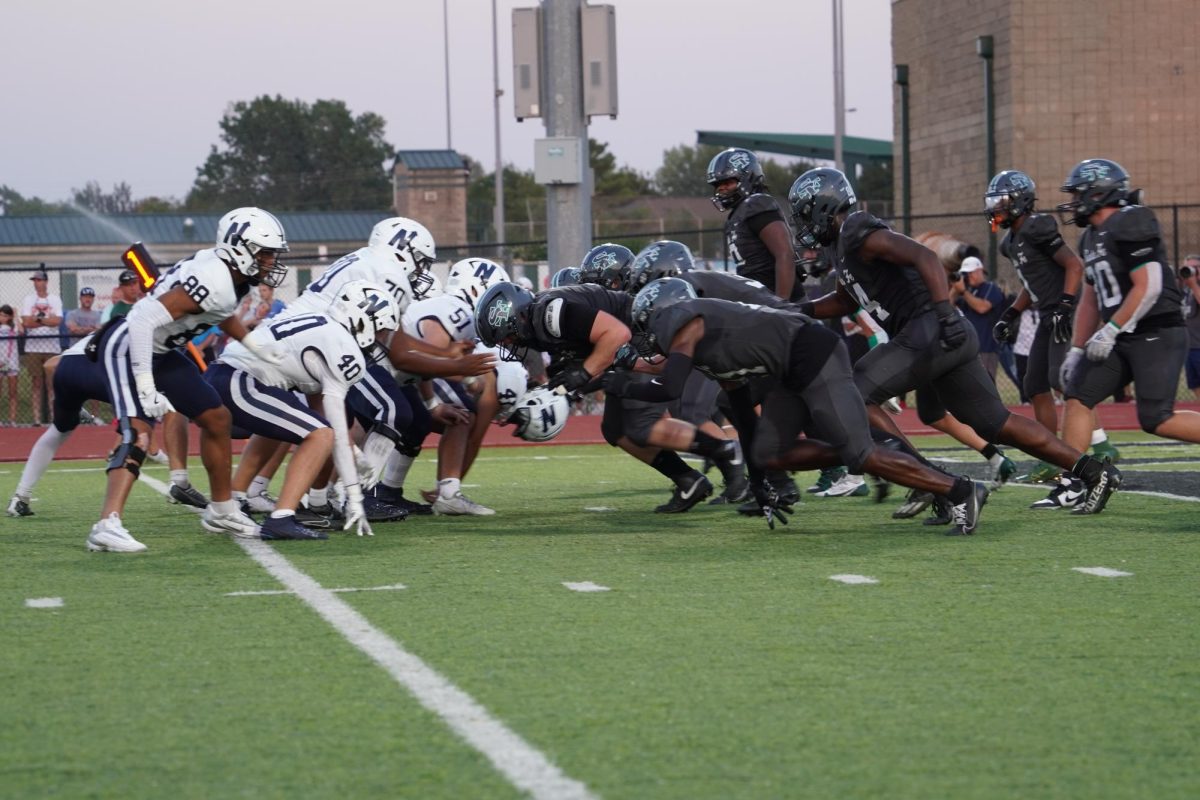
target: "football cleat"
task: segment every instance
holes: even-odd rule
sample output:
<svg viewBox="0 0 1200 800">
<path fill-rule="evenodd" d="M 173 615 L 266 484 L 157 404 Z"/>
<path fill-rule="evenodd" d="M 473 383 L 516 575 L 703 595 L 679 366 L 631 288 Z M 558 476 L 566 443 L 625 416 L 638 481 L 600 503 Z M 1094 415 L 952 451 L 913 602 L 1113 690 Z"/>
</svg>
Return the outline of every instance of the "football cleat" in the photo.
<svg viewBox="0 0 1200 800">
<path fill-rule="evenodd" d="M 87 550 L 95 552 L 126 552 L 131 553 L 142 552 L 147 549 L 146 545 L 136 540 L 122 524 L 118 515 L 114 512 L 107 517 L 94 524 L 87 538 Z"/>
<path fill-rule="evenodd" d="M 210 503 L 204 510 L 201 516 L 201 524 L 204 529 L 213 533 L 228 533 L 240 538 L 259 538 L 259 527 L 251 518 L 239 511 L 227 513 L 219 513 Z"/>
<path fill-rule="evenodd" d="M 169 458 L 165 451 L 160 449 L 155 452 L 147 455 L 148 458 L 156 463 L 163 465 L 169 465 Z"/>
<path fill-rule="evenodd" d="M 1081 503 L 1074 508 L 1071 513 L 1076 515 L 1091 514 L 1097 514 L 1104 510 L 1110 496 L 1118 490 L 1122 481 L 1122 473 L 1112 464 L 1106 463 L 1098 478 L 1088 487 L 1086 496 Z"/>
<path fill-rule="evenodd" d="M 1030 505 L 1030 509 L 1047 510 L 1054 510 L 1062 508 L 1074 508 L 1087 496 L 1087 489 L 1080 479 L 1064 475 L 1058 479 L 1058 483 L 1048 496 Z"/>
<path fill-rule="evenodd" d="M 773 477 L 774 473 L 768 472 L 768 480 L 780 503 L 790 506 L 799 503 L 801 499 L 801 494 L 799 488 L 789 473 L 783 472 L 777 477 Z"/>
<path fill-rule="evenodd" d="M 818 480 L 814 485 L 807 488 L 806 493 L 815 494 L 823 492 L 827 490 L 835 483 L 846 475 L 846 471 L 844 467 L 834 467 L 821 470 Z"/>
<path fill-rule="evenodd" d="M 300 523 L 293 514 L 281 517 L 268 517 L 263 523 L 260 529 L 260 535 L 263 540 L 324 540 L 329 538 L 326 533 L 312 529 Z"/>
<path fill-rule="evenodd" d="M 167 499 L 169 503 L 176 504 L 186 505 L 202 509 L 204 509 L 209 505 L 209 501 L 205 498 L 203 494 L 191 486 L 184 487 L 177 484 L 171 484 L 168 492 Z"/>
<path fill-rule="evenodd" d="M 262 514 L 271 514 L 276 508 L 277 499 L 265 491 L 260 494 L 247 497 L 244 504 L 244 510 L 248 507 L 249 513 Z"/>
<path fill-rule="evenodd" d="M 1044 462 L 1040 462 L 1037 466 L 1027 474 L 1019 479 L 1025 482 L 1046 483 L 1055 481 L 1061 473 L 1061 469 L 1054 465 Z"/>
<path fill-rule="evenodd" d="M 329 505 L 322 507 L 328 511 L 330 515 L 325 515 L 311 509 L 303 507 L 298 507 L 295 511 L 294 516 L 299 523 L 311 528 L 319 528 L 323 529 L 332 527 L 333 521 L 332 515 L 334 511 L 332 506 Z"/>
<path fill-rule="evenodd" d="M 23 498 L 15 494 L 11 499 L 6 511 L 7 515 L 11 517 L 20 517 L 33 516 L 34 514 L 29 505 L 28 498 Z"/>
<path fill-rule="evenodd" d="M 654 509 L 655 513 L 684 513 L 708 497 L 713 491 L 713 485 L 706 477 L 697 472 L 694 477 L 684 478 L 682 482 L 676 486 L 668 502 L 658 506 Z"/>
<path fill-rule="evenodd" d="M 932 503 L 933 507 L 930 516 L 923 520 L 922 524 L 928 526 L 945 526 L 953 521 L 952 511 L 953 507 L 949 500 L 943 496 L 934 495 Z"/>
<path fill-rule="evenodd" d="M 430 504 L 412 501 L 404 497 L 402 488 L 396 488 L 378 484 L 367 494 L 377 498 L 391 505 L 405 510 L 410 515 L 429 515 L 433 513 L 432 505 Z"/>
<path fill-rule="evenodd" d="M 970 493 L 964 502 L 953 506 L 951 512 L 954 525 L 945 533 L 949 536 L 971 535 L 976 531 L 981 510 L 987 501 L 990 491 L 985 483 L 974 481 Z"/>
<path fill-rule="evenodd" d="M 497 513 L 492 509 L 478 504 L 466 497 L 459 491 L 448 497 L 439 496 L 432 505 L 433 514 L 456 516 L 462 515 L 479 516 L 489 516 Z"/>
<path fill-rule="evenodd" d="M 907 519 L 915 517 L 927 508 L 934 499 L 934 497 L 931 493 L 911 488 L 903 503 L 892 515 L 892 519 Z"/>
<path fill-rule="evenodd" d="M 1092 455 L 1099 460 L 1107 460 L 1114 464 L 1120 461 L 1121 455 L 1119 449 L 1114 446 L 1108 438 L 1092 446 Z"/>
<path fill-rule="evenodd" d="M 392 505 L 372 496 L 364 496 L 363 501 L 365 515 L 368 522 L 381 522 L 404 521 L 409 513 L 402 508 Z"/>
<path fill-rule="evenodd" d="M 862 475 L 846 474 L 826 490 L 816 493 L 816 497 L 842 497 L 851 496 L 855 497 L 868 495 L 870 491 Z"/>
</svg>

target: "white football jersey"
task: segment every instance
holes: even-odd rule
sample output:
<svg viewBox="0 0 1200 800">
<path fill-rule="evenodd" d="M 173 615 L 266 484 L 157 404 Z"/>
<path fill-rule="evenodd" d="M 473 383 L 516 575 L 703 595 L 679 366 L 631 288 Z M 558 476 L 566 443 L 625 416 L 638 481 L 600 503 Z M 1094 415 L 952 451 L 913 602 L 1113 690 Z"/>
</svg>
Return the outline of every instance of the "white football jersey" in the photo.
<svg viewBox="0 0 1200 800">
<path fill-rule="evenodd" d="M 401 317 L 401 330 L 415 338 L 424 339 L 419 329 L 421 320 L 433 319 L 444 328 L 452 340 L 458 342 L 474 340 L 476 336 L 473 312 L 473 308 L 461 298 L 449 295 L 444 295 L 418 301 L 410 305 Z"/>
<path fill-rule="evenodd" d="M 496 358 L 496 388 L 499 404 L 499 408 L 495 418 L 500 421 L 506 421 L 510 416 L 525 393 L 528 382 L 528 371 L 521 362 L 503 360 L 498 348 L 488 348 L 482 345 L 476 347 L 475 353 L 486 352 L 494 354 Z"/>
<path fill-rule="evenodd" d="M 366 280 L 388 290 L 397 305 L 399 314 L 403 313 L 413 299 L 412 290 L 401 263 L 393 257 L 368 247 L 363 247 L 338 259 L 304 290 L 282 313 L 291 316 L 304 313 L 323 313 L 327 311 L 343 286 L 350 281 Z"/>
<path fill-rule="evenodd" d="M 272 365 L 258 358 L 239 342 L 230 342 L 218 360 L 248 373 L 262 384 L 278 388 L 301 391 L 306 394 L 321 393 L 344 396 L 349 388 L 365 375 L 366 361 L 354 338 L 341 324 L 322 314 L 301 314 L 288 317 L 277 317 L 266 320 L 247 336 L 261 345 L 276 341 L 286 352 L 282 364 Z M 311 374 L 304 365 L 303 355 L 311 350 L 320 354 L 337 380 L 334 386 L 322 385 L 320 378 Z"/>
<path fill-rule="evenodd" d="M 159 299 L 178 285 L 203 309 L 199 314 L 186 314 L 154 330 L 153 353 L 160 354 L 185 345 L 196 335 L 234 315 L 240 300 L 229 267 L 217 255 L 215 249 L 199 250 L 194 256 L 181 260 L 159 278 L 150 292 L 150 296 Z M 136 302 L 128 314 L 131 318 L 145 307 Z"/>
</svg>

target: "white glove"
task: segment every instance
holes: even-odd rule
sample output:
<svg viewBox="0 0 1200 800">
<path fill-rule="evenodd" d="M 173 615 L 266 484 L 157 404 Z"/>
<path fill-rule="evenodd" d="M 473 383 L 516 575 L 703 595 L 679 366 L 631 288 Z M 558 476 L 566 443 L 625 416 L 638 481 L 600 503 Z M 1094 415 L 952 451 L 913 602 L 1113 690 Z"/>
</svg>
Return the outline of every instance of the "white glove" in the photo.
<svg viewBox="0 0 1200 800">
<path fill-rule="evenodd" d="M 353 485 L 348 488 L 348 497 L 344 508 L 345 522 L 342 530 L 351 530 L 352 527 L 356 528 L 357 535 L 361 536 L 365 535 L 374 536 L 365 514 L 362 491 L 357 485 Z"/>
<path fill-rule="evenodd" d="M 1071 378 L 1072 374 L 1076 369 L 1084 354 L 1083 348 L 1077 347 L 1071 347 L 1064 359 L 1060 368 L 1059 377 L 1062 390 L 1066 391 Z"/>
<path fill-rule="evenodd" d="M 277 342 L 268 342 L 264 344 L 260 344 L 251 337 L 247 335 L 241 342 L 253 355 L 268 364 L 276 366 L 282 364 L 285 359 L 285 351 Z"/>
<path fill-rule="evenodd" d="M 167 413 L 175 410 L 169 400 L 157 390 L 152 373 L 142 373 L 135 375 L 135 381 L 139 402 L 144 413 L 151 419 L 158 419 Z"/>
<path fill-rule="evenodd" d="M 363 443 L 363 450 L 356 453 L 356 457 L 363 489 L 370 490 L 380 481 L 388 460 L 395 447 L 394 442 L 385 435 L 377 432 L 371 432 Z"/>
<path fill-rule="evenodd" d="M 1099 362 L 1106 360 L 1111 353 L 1115 345 L 1117 336 L 1120 332 L 1120 328 L 1110 321 L 1097 330 L 1086 343 L 1086 353 L 1089 360 Z"/>
</svg>

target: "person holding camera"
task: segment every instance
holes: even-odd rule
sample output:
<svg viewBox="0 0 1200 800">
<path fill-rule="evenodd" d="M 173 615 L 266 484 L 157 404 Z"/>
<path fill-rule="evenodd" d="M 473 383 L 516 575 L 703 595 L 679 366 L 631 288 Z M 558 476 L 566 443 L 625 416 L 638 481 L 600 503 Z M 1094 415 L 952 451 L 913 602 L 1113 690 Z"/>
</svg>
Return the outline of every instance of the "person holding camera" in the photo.
<svg viewBox="0 0 1200 800">
<path fill-rule="evenodd" d="M 1188 254 L 1178 271 L 1181 287 L 1185 292 L 1183 309 L 1188 336 L 1188 355 L 1185 364 L 1186 384 L 1196 398 L 1200 401 L 1200 274 L 1200 254 Z"/>
<path fill-rule="evenodd" d="M 21 368 L 30 373 L 33 394 L 32 407 L 32 421 L 34 425 L 41 425 L 43 406 L 48 408 L 52 400 L 44 375 L 44 366 L 46 362 L 61 352 L 59 326 L 63 318 L 63 304 L 59 295 L 48 292 L 48 277 L 43 264 L 30 278 L 33 282 L 34 290 L 23 299 L 21 309 L 21 320 L 26 332 L 24 352 L 21 358 Z"/>
<path fill-rule="evenodd" d="M 996 284 L 988 280 L 981 259 L 969 255 L 962 263 L 950 290 L 951 301 L 956 303 L 963 316 L 974 328 L 979 342 L 979 358 L 994 383 L 999 362 L 998 345 L 992 335 L 992 328 L 998 319 L 1004 303 L 1004 294 Z"/>
</svg>

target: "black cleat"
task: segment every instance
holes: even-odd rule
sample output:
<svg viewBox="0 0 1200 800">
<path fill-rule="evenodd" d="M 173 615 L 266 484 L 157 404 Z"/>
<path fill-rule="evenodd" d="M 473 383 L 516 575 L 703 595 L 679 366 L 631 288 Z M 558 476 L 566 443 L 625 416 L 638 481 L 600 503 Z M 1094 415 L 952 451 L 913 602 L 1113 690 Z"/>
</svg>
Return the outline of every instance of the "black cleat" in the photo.
<svg viewBox="0 0 1200 800">
<path fill-rule="evenodd" d="M 713 488 L 712 483 L 700 473 L 696 473 L 695 478 L 677 485 L 669 501 L 655 508 L 655 513 L 684 513 L 711 495 Z"/>
<path fill-rule="evenodd" d="M 1067 474 L 1057 477 L 1057 484 L 1046 497 L 1031 504 L 1028 508 L 1038 510 L 1056 510 L 1062 508 L 1076 508 L 1083 503 L 1088 493 L 1087 488 L 1082 481 Z"/>
<path fill-rule="evenodd" d="M 1095 481 L 1088 485 L 1086 499 L 1072 510 L 1073 515 L 1097 514 L 1104 510 L 1110 496 L 1119 489 L 1122 481 L 1122 472 L 1110 463 L 1106 462 L 1102 471 Z"/>
<path fill-rule="evenodd" d="M 892 515 L 892 519 L 907 519 L 915 517 L 927 508 L 934 499 L 932 493 L 922 491 L 911 488 L 903 503 Z"/>
<path fill-rule="evenodd" d="M 402 508 L 388 503 L 374 496 L 365 496 L 363 500 L 366 517 L 369 522 L 381 522 L 404 521 L 410 513 Z"/>
<path fill-rule="evenodd" d="M 31 509 L 27 500 L 15 494 L 11 499 L 6 511 L 7 515 L 11 517 L 22 517 L 33 516 L 34 512 Z"/>
<path fill-rule="evenodd" d="M 366 496 L 372 496 L 390 505 L 404 510 L 409 515 L 433 515 L 432 505 L 409 500 L 404 497 L 402 489 L 377 484 Z"/>
<path fill-rule="evenodd" d="M 321 514 L 308 508 L 300 507 L 295 510 L 295 517 L 298 522 L 308 527 L 324 529 L 333 527 L 334 517 Z M 325 508 L 331 513 L 335 510 L 328 505 L 320 508 Z"/>
<path fill-rule="evenodd" d="M 312 529 L 298 522 L 294 515 L 280 517 L 269 517 L 260 525 L 260 535 L 263 540 L 324 540 L 329 538 L 326 533 Z"/>
<path fill-rule="evenodd" d="M 977 481 L 972 484 L 971 492 L 963 503 L 953 506 L 952 515 L 954 526 L 947 531 L 945 535 L 952 536 L 971 535 L 975 532 L 982 507 L 986 504 L 990 491 L 986 484 Z"/>
<path fill-rule="evenodd" d="M 203 509 L 209 505 L 209 501 L 205 498 L 203 494 L 191 486 L 183 487 L 176 484 L 172 484 L 169 489 L 167 498 L 170 503 L 190 506 Z"/>
<path fill-rule="evenodd" d="M 943 496 L 934 496 L 932 501 L 933 509 L 931 515 L 922 522 L 923 525 L 930 526 L 941 526 L 949 524 L 953 521 L 952 514 L 952 505 L 948 499 Z"/>
</svg>

